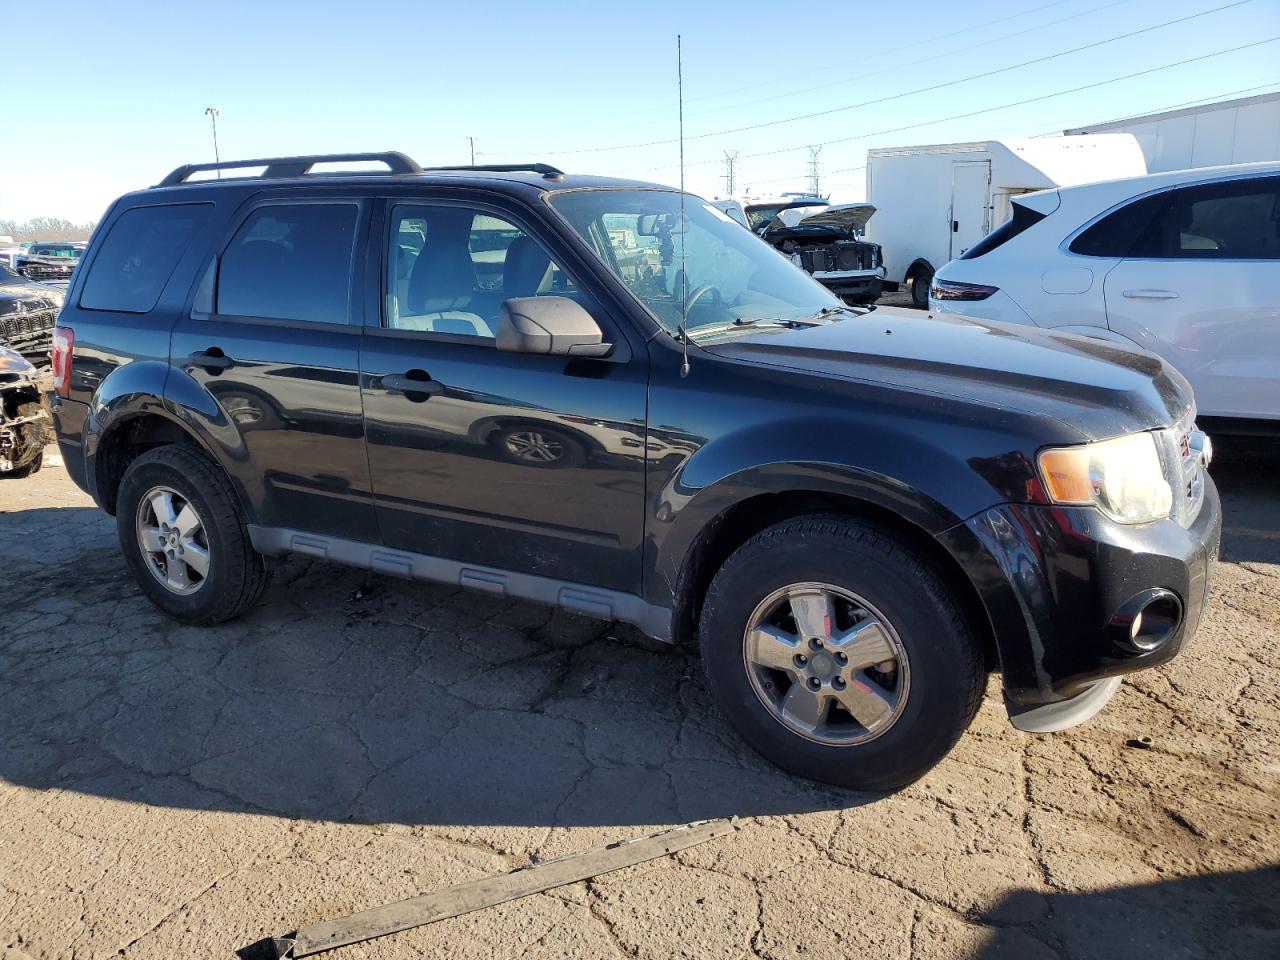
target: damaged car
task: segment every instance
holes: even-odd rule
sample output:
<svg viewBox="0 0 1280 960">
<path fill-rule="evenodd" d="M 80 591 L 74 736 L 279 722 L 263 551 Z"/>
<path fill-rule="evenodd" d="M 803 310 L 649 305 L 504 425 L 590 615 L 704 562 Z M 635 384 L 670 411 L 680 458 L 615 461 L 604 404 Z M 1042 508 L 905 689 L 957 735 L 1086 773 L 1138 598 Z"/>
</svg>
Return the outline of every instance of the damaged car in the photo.
<svg viewBox="0 0 1280 960">
<path fill-rule="evenodd" d="M 0 345 L 7 345 L 37 367 L 49 366 L 51 339 L 57 316 L 64 299 L 64 292 L 59 288 L 31 280 L 17 274 L 0 263 Z"/>
<path fill-rule="evenodd" d="M 876 302 L 882 292 L 885 273 L 880 245 L 862 239 L 866 224 L 877 208 L 867 203 L 833 205 L 817 197 L 783 202 L 749 204 L 745 209 L 751 229 L 847 303 L 863 304 Z"/>
<path fill-rule="evenodd" d="M 31 245 L 25 253 L 15 258 L 15 268 L 18 273 L 31 280 L 64 285 L 68 283 L 84 252 L 84 247 L 72 242 L 38 242 Z"/>
<path fill-rule="evenodd" d="M 52 424 L 47 402 L 38 384 L 36 368 L 15 350 L 0 343 L 0 478 L 22 478 L 38 472 L 43 462 L 43 448 L 52 436 Z"/>
</svg>

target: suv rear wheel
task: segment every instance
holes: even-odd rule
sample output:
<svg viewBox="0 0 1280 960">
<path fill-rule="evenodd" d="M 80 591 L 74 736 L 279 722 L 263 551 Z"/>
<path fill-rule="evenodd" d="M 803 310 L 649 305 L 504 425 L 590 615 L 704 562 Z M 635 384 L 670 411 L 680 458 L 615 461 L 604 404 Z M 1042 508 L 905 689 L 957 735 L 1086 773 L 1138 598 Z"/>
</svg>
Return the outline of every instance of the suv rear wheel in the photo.
<svg viewBox="0 0 1280 960">
<path fill-rule="evenodd" d="M 741 736 L 771 761 L 793 773 L 830 784 L 872 791 L 896 790 L 920 777 L 942 758 L 971 723 L 986 683 L 980 651 L 956 602 L 931 568 L 883 529 L 843 517 L 807 517 L 779 523 L 749 540 L 728 559 L 714 579 L 702 611 L 700 637 L 704 666 L 713 695 Z"/>
<path fill-rule="evenodd" d="M 236 497 L 225 475 L 203 455 L 185 447 L 172 445 L 151 449 L 134 460 L 124 475 L 117 500 L 117 532 L 126 560 L 143 591 L 156 606 L 183 623 L 202 625 L 223 622 L 239 615 L 260 597 L 270 579 L 266 559 L 252 549 Z"/>
</svg>

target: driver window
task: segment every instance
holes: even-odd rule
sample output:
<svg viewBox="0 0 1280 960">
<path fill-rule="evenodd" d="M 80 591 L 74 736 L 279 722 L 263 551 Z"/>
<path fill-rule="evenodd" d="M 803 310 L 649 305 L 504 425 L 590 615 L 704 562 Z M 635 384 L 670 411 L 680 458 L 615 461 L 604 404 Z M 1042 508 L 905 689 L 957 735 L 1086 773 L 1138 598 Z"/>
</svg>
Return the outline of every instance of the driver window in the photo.
<svg viewBox="0 0 1280 960">
<path fill-rule="evenodd" d="M 396 329 L 441 333 L 493 339 L 500 307 L 507 298 L 535 296 L 572 296 L 578 291 L 574 283 L 537 242 L 512 223 L 487 213 L 459 206 L 400 206 L 393 208 L 388 242 L 385 326 Z"/>
</svg>

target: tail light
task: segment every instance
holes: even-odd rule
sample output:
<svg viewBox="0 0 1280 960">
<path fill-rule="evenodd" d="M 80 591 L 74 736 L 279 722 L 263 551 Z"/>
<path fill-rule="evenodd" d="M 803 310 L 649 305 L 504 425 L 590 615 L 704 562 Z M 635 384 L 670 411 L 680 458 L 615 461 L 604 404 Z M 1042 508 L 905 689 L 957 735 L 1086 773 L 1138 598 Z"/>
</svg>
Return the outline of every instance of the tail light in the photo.
<svg viewBox="0 0 1280 960">
<path fill-rule="evenodd" d="M 67 397 L 69 393 L 75 336 L 72 328 L 59 326 L 53 332 L 51 356 L 55 393 L 61 397 Z"/>
<path fill-rule="evenodd" d="M 930 290 L 930 298 L 942 301 L 980 301 L 986 299 L 998 291 L 999 287 L 979 284 L 944 280 L 935 278 Z"/>
</svg>

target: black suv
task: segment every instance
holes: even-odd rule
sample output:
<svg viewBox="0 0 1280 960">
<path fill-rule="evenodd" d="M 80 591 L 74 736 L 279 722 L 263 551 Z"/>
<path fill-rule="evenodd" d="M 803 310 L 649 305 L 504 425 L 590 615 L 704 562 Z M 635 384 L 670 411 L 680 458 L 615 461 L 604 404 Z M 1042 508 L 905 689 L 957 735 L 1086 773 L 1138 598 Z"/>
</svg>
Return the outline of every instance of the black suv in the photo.
<svg viewBox="0 0 1280 960">
<path fill-rule="evenodd" d="M 1204 608 L 1221 516 L 1187 382 L 1157 358 L 1098 341 L 1030 328 L 848 306 L 703 200 L 650 184 L 566 175 L 546 165 L 426 170 L 399 153 L 273 159 L 186 167 L 116 202 L 96 230 L 54 333 L 57 435 L 71 476 L 116 520 L 125 559 L 148 597 L 183 623 L 211 624 L 240 615 L 263 595 L 274 558 L 290 552 L 626 621 L 662 640 L 699 643 L 711 691 L 744 738 L 781 766 L 817 781 L 888 790 L 917 778 L 944 755 L 974 717 L 990 671 L 999 670 L 1012 723 L 1029 731 L 1055 730 L 1083 721 L 1104 705 L 1124 674 L 1170 660 L 1193 632 Z M 222 180 L 192 179 L 216 166 Z"/>
</svg>

